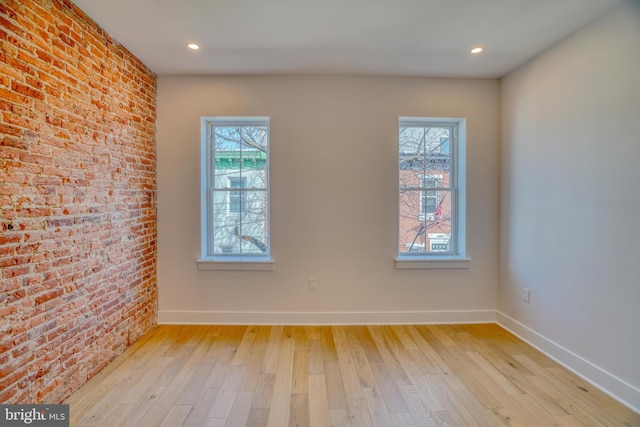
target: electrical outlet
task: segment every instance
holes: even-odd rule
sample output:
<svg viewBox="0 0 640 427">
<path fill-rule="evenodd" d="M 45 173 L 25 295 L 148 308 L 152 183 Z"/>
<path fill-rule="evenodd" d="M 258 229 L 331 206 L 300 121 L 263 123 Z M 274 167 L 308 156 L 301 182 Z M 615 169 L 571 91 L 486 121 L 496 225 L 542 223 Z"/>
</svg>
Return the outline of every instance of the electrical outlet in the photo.
<svg viewBox="0 0 640 427">
<path fill-rule="evenodd" d="M 523 288 L 522 293 L 522 300 L 527 303 L 531 302 L 530 301 L 530 290 L 527 288 Z"/>
<path fill-rule="evenodd" d="M 308 289 L 311 290 L 316 290 L 317 288 L 317 279 L 315 278 L 310 278 L 308 284 Z"/>
</svg>

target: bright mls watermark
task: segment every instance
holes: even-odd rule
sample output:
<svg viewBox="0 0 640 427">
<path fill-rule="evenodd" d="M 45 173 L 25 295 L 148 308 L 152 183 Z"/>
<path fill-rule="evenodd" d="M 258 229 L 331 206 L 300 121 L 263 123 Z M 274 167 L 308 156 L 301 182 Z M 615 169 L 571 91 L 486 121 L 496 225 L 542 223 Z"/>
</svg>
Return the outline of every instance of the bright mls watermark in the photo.
<svg viewBox="0 0 640 427">
<path fill-rule="evenodd" d="M 0 427 L 27 426 L 50 427 L 69 427 L 69 405 L 64 404 L 54 405 L 45 405 L 41 404 L 35 405 L 28 405 L 18 404 L 14 405 L 6 404 L 0 404 Z"/>
</svg>

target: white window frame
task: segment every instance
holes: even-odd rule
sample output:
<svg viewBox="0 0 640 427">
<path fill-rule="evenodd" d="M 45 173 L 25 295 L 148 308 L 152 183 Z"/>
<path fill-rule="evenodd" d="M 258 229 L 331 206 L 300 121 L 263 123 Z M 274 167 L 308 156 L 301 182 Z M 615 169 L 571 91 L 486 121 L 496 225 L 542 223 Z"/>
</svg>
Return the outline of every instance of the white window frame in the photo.
<svg viewBox="0 0 640 427">
<path fill-rule="evenodd" d="M 271 256 L 270 233 L 271 216 L 270 209 L 270 117 L 229 117 L 210 116 L 201 118 L 201 172 L 200 176 L 201 188 L 201 250 L 200 257 L 197 261 L 198 270 L 223 270 L 274 271 L 275 263 Z M 214 253 L 209 246 L 212 242 L 211 235 L 213 228 L 213 213 L 210 208 L 215 164 L 214 162 L 212 129 L 217 126 L 267 126 L 267 148 L 265 193 L 267 200 L 267 233 L 269 241 L 267 252 L 258 254 L 249 253 L 245 254 L 234 254 Z M 235 214 L 242 216 L 242 212 Z M 227 208 L 230 209 L 230 202 Z"/>
<path fill-rule="evenodd" d="M 418 253 L 412 252 L 404 253 L 399 251 L 395 259 L 395 269 L 453 268 L 468 268 L 470 260 L 467 255 L 466 242 L 466 119 L 462 118 L 405 117 L 399 117 L 398 124 L 398 129 L 409 126 L 441 127 L 450 127 L 452 131 L 452 138 L 450 138 L 450 165 L 449 186 L 445 189 L 450 191 L 451 197 L 451 231 L 452 237 L 449 243 L 451 250 L 446 252 L 426 252 Z M 400 190 L 398 190 L 398 228 L 397 241 L 400 242 Z M 422 199 L 421 201 L 421 215 L 422 213 Z"/>
</svg>

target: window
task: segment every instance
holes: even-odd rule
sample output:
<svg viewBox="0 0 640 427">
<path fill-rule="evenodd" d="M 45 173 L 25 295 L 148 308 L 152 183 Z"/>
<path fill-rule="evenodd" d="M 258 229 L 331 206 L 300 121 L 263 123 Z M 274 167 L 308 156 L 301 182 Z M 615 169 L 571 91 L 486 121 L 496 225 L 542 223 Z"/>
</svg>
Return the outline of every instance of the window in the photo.
<svg viewBox="0 0 640 427">
<path fill-rule="evenodd" d="M 270 254 L 269 229 L 269 118 L 261 117 L 203 117 L 202 122 L 202 249 L 201 262 L 214 261 L 231 261 L 236 262 L 269 260 Z"/>
<path fill-rule="evenodd" d="M 229 188 L 238 190 L 233 190 L 229 191 L 229 213 L 242 214 L 246 214 L 247 190 L 246 192 L 247 181 L 246 177 L 228 177 L 229 181 Z"/>
<path fill-rule="evenodd" d="M 421 204 L 420 219 L 426 219 L 424 218 L 432 219 L 438 210 L 440 203 L 438 188 L 440 187 L 440 180 L 443 176 L 439 175 L 438 177 L 430 176 L 423 176 L 421 180 L 423 189 L 421 196 Z"/>
<path fill-rule="evenodd" d="M 465 119 L 437 119 L 400 117 L 399 122 L 399 233 L 398 260 L 422 260 L 465 259 L 465 214 L 466 210 L 465 193 Z"/>
</svg>

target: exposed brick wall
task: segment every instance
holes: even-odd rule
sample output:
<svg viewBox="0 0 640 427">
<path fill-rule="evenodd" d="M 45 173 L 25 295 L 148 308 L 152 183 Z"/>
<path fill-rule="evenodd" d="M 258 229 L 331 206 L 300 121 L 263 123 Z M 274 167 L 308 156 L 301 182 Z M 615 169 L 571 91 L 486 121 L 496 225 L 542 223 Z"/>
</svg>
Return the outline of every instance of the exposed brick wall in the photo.
<svg viewBox="0 0 640 427">
<path fill-rule="evenodd" d="M 59 403 L 155 324 L 157 308 L 156 263 L 155 164 L 156 76 L 68 0 L 0 0 L 0 403 Z"/>
</svg>

